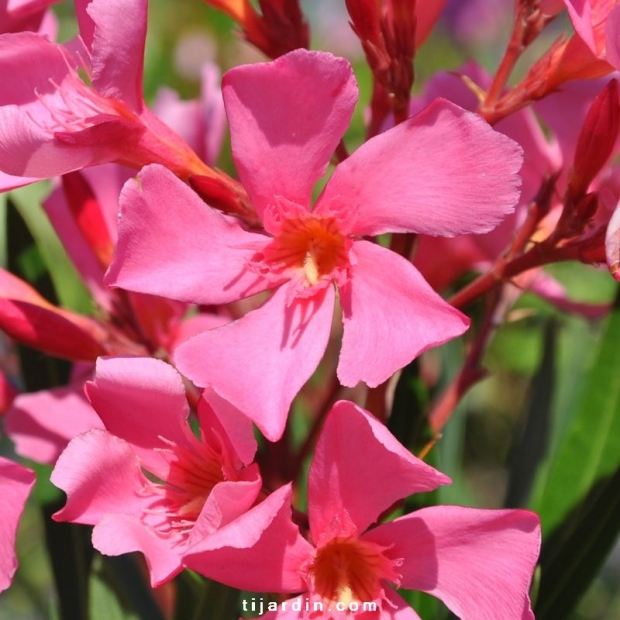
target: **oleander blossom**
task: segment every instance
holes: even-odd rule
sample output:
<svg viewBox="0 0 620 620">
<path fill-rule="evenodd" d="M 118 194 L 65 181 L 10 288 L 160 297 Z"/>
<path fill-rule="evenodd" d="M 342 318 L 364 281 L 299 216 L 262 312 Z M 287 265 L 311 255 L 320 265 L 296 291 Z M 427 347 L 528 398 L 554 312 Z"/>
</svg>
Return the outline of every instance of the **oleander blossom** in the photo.
<svg viewBox="0 0 620 620">
<path fill-rule="evenodd" d="M 282 434 L 292 400 L 317 367 L 328 343 L 337 290 L 345 329 L 337 372 L 341 384 L 352 387 L 361 381 L 376 387 L 422 352 L 462 334 L 470 324 L 467 318 L 442 300 L 407 260 L 366 238 L 389 232 L 413 232 L 446 236 L 490 231 L 513 209 L 519 197 L 521 150 L 512 140 L 494 131 L 479 117 L 445 100 L 436 100 L 416 116 L 365 143 L 336 168 L 312 209 L 311 197 L 349 123 L 359 93 L 349 61 L 326 53 L 297 50 L 271 62 L 232 68 L 223 79 L 223 92 L 231 134 L 233 155 L 241 179 L 264 226 L 264 232 L 249 232 L 237 221 L 205 206 L 196 195 L 160 165 L 148 166 L 122 190 L 118 248 L 106 278 L 107 284 L 202 304 L 224 304 L 270 289 L 273 293 L 262 306 L 229 325 L 200 334 L 183 344 L 174 356 L 178 369 L 200 387 L 210 387 L 253 419 L 268 439 L 277 440 Z"/>
<path fill-rule="evenodd" d="M 257 541 L 250 545 L 225 531 L 218 540 L 198 541 L 185 556 L 186 566 L 209 577 L 245 590 L 303 593 L 262 617 L 266 620 L 352 620 L 419 620 L 418 616 L 394 589 L 399 587 L 426 592 L 438 598 L 462 620 L 495 620 L 500 609 L 502 620 L 533 620 L 528 592 L 540 546 L 540 525 L 537 515 L 527 510 L 489 510 L 450 506 L 435 506 L 421 509 L 387 522 L 376 522 L 398 500 L 413 493 L 431 491 L 451 480 L 409 453 L 384 426 L 364 410 L 347 401 L 338 402 L 328 416 L 310 468 L 308 484 L 309 541 L 303 538 L 291 520 L 290 487 L 284 487 L 269 514 L 261 505 L 251 510 Z M 351 447 L 351 437 L 355 437 L 355 448 Z"/>
<path fill-rule="evenodd" d="M 15 549 L 17 530 L 26 501 L 35 482 L 35 476 L 34 472 L 19 464 L 0 456 L 0 490 L 3 499 L 0 509 L 0 573 L 0 592 L 5 590 L 10 586 L 18 564 Z"/>
<path fill-rule="evenodd" d="M 0 189 L 8 189 L 100 163 L 115 162 L 136 168 L 152 162 L 162 162 L 185 179 L 192 174 L 211 175 L 211 171 L 182 139 L 145 106 L 142 88 L 143 58 L 147 21 L 147 0 L 75 0 L 76 12 L 80 28 L 80 37 L 66 44 L 56 44 L 44 36 L 30 32 L 9 33 L 0 37 L 0 75 L 4 85 L 0 100 Z M 92 88 L 81 79 L 80 72 L 87 72 Z"/>
<path fill-rule="evenodd" d="M 60 456 L 51 477 L 52 482 L 67 493 L 67 505 L 54 515 L 55 520 L 94 525 L 92 545 L 103 554 L 116 555 L 139 550 L 146 556 L 153 587 L 165 582 L 181 571 L 183 554 L 189 546 L 198 540 L 216 537 L 218 529 L 242 516 L 256 502 L 262 483 L 257 465 L 252 463 L 256 445 L 250 421 L 210 391 L 205 392 L 197 407 L 200 437 L 193 435 L 187 420 L 189 409 L 181 376 L 169 365 L 153 358 L 99 358 L 94 381 L 86 383 L 86 394 L 106 429 L 92 429 L 75 437 Z"/>
</svg>

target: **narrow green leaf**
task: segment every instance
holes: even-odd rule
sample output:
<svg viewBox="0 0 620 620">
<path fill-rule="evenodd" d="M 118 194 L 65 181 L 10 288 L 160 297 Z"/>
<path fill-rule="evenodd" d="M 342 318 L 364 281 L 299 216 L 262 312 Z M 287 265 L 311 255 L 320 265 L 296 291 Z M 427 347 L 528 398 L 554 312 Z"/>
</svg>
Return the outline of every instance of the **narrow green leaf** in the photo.
<svg viewBox="0 0 620 620">
<path fill-rule="evenodd" d="M 399 590 L 399 594 L 407 601 L 422 620 L 443 620 L 447 618 L 448 612 L 444 604 L 438 599 L 423 592 L 415 591 Z"/>
<path fill-rule="evenodd" d="M 618 296 L 603 332 L 595 362 L 588 375 L 575 413 L 566 432 L 564 439 L 544 474 L 538 480 L 539 493 L 533 507 L 540 515 L 543 523 L 543 531 L 547 534 L 556 528 L 568 512 L 575 507 L 597 481 L 615 471 L 620 464 L 620 369 L 620 357 L 617 352 L 620 339 L 620 298 Z"/>
<path fill-rule="evenodd" d="M 94 560 L 89 582 L 89 616 L 90 620 L 138 620 L 139 617 L 134 613 L 125 609 L 120 600 L 115 590 L 114 586 L 104 568 L 103 561 L 101 556 L 97 556 Z"/>
<path fill-rule="evenodd" d="M 210 620 L 229 620 L 240 616 L 240 591 L 225 585 L 202 577 L 191 571 L 185 570 L 175 580 L 177 587 L 176 607 L 174 616 L 175 620 L 202 620 L 206 617 Z"/>
<path fill-rule="evenodd" d="M 549 440 L 549 433 L 551 420 L 552 400 L 555 385 L 556 339 L 557 326 L 554 318 L 550 317 L 546 322 L 541 362 L 531 382 L 523 423 L 523 430 L 512 451 L 508 485 L 505 502 L 505 506 L 514 508 L 526 505 L 538 466 L 546 454 Z"/>
<path fill-rule="evenodd" d="M 145 576 L 136 563 L 136 557 L 130 554 L 112 557 L 95 554 L 89 582 L 89 604 L 90 620 L 164 620 L 164 616 L 155 602 Z"/>
<path fill-rule="evenodd" d="M 53 282 L 55 290 L 61 305 L 79 312 L 88 313 L 93 308 L 90 296 L 75 268 L 68 257 L 62 245 L 48 219 L 41 205 L 47 194 L 48 190 L 47 185 L 38 183 L 11 192 L 10 201 L 16 208 L 28 227 L 46 264 Z"/>
<path fill-rule="evenodd" d="M 73 620 L 77 618 L 87 618 L 88 608 L 87 592 L 88 578 L 93 553 L 90 538 L 91 528 L 81 525 L 69 523 L 61 523 L 53 521 L 52 515 L 62 506 L 62 502 L 58 504 L 47 504 L 43 506 L 43 521 L 45 529 L 45 540 L 51 563 L 59 604 L 59 615 L 62 620 Z"/>
<path fill-rule="evenodd" d="M 432 434 L 429 427 L 427 411 L 429 398 L 425 388 L 419 376 L 419 362 L 415 360 L 401 370 L 401 374 L 395 389 L 393 404 L 387 423 L 388 428 L 399 441 L 415 453 L 419 453 L 432 438 Z"/>
<path fill-rule="evenodd" d="M 600 479 L 553 533 L 544 543 L 541 555 L 541 578 L 537 604 L 535 609 L 537 620 L 555 620 L 559 618 L 567 618 L 600 569 L 605 559 L 613 546 L 620 531 L 620 466 L 613 475 Z"/>
</svg>

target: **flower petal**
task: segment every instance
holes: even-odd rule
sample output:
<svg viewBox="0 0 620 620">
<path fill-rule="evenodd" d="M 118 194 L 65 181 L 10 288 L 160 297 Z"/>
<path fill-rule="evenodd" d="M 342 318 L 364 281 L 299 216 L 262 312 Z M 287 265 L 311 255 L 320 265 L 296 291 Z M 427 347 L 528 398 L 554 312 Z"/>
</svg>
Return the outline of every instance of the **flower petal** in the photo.
<svg viewBox="0 0 620 620">
<path fill-rule="evenodd" d="M 42 179 L 56 176 L 91 165 L 112 161 L 118 157 L 118 149 L 113 149 L 114 121 L 75 133 L 56 134 L 56 138 L 62 135 L 69 137 L 64 144 L 39 126 L 21 109 L 16 106 L 9 105 L 0 108 L 0 169 L 11 175 Z M 116 134 L 124 133 L 127 137 L 129 122 L 117 121 Z M 78 141 L 78 136 L 82 136 L 82 145 Z M 69 142 L 73 136 L 75 144 Z"/>
<path fill-rule="evenodd" d="M 364 534 L 364 539 L 390 547 L 385 553 L 404 560 L 398 571 L 402 574 L 401 587 L 423 591 L 438 597 L 461 619 L 497 620 L 497 609 L 502 609 L 502 620 L 533 620 L 534 616 L 530 610 L 528 592 L 540 546 L 540 523 L 536 514 L 523 510 L 488 510 L 449 506 L 438 506 L 423 509 L 380 526 Z"/>
<path fill-rule="evenodd" d="M 0 297 L 0 328 L 14 339 L 21 343 L 53 356 L 75 361 L 93 362 L 99 355 L 105 354 L 103 330 L 98 324 L 86 317 L 46 304 L 45 306 L 14 299 L 7 299 Z"/>
<path fill-rule="evenodd" d="M 254 591 L 298 592 L 305 589 L 305 584 L 300 575 L 300 568 L 311 556 L 313 548 L 301 535 L 291 519 L 291 485 L 286 485 L 273 493 L 246 514 L 194 545 L 184 557 L 185 566 L 206 576 L 236 588 Z"/>
<path fill-rule="evenodd" d="M 30 32 L 22 32 L 13 34 L 5 34 L 0 39 L 0 77 L 3 87 L 0 93 L 0 107 L 12 104 L 23 106 L 30 111 L 30 105 L 43 111 L 44 107 L 37 96 L 53 93 L 69 74 L 74 63 L 65 48 L 50 41 L 46 37 Z"/>
<path fill-rule="evenodd" d="M 39 463 L 54 464 L 71 439 L 77 435 L 93 428 L 103 429 L 103 424 L 84 396 L 83 380 L 73 385 L 19 395 L 14 401 L 5 419 L 6 432 L 14 443 L 17 454 L 23 457 L 29 458 Z"/>
<path fill-rule="evenodd" d="M 490 231 L 508 214 L 513 211 L 519 197 L 520 178 L 518 173 L 522 163 L 521 149 L 515 142 L 494 130 L 480 117 L 442 99 L 437 99 L 417 115 L 367 142 L 336 168 L 317 204 L 316 212 L 342 205 L 357 215 L 351 231 L 358 235 L 375 235 L 387 232 L 412 232 L 443 236 Z"/>
<path fill-rule="evenodd" d="M 252 295 L 269 287 L 268 283 L 246 267 L 256 250 L 270 242 L 269 237 L 244 231 L 236 220 L 225 216 L 207 206 L 193 191 L 166 168 L 154 164 L 144 168 L 138 176 L 137 183 L 130 181 L 125 185 L 120 198 L 119 238 L 115 256 L 104 281 L 108 284 L 135 291 L 191 302 L 207 304 L 222 304 Z"/>
<path fill-rule="evenodd" d="M 236 408 L 227 401 L 219 396 L 212 388 L 206 388 L 203 392 L 202 396 L 198 403 L 197 411 L 201 429 L 212 429 L 216 431 L 219 441 L 225 444 L 230 453 L 238 457 L 244 465 L 248 465 L 253 461 L 257 448 L 257 444 L 252 423 L 248 417 L 244 415 Z"/>
<path fill-rule="evenodd" d="M 67 493 L 66 506 L 53 515 L 55 521 L 66 521 L 94 525 L 100 521 L 107 512 L 119 512 L 139 516 L 146 505 L 146 500 L 142 492 L 147 481 L 142 472 L 137 457 L 128 443 L 103 430 L 93 429 L 74 438 L 60 456 L 50 478 L 52 483 Z"/>
<path fill-rule="evenodd" d="M 198 518 L 189 535 L 188 544 L 198 543 L 207 536 L 241 516 L 249 510 L 255 502 L 262 487 L 262 480 L 259 474 L 257 465 L 253 465 L 248 473 L 248 479 L 237 481 L 225 481 L 218 484 L 212 489 Z"/>
<path fill-rule="evenodd" d="M 385 381 L 396 371 L 429 348 L 439 345 L 462 334 L 469 327 L 469 320 L 435 293 L 418 272 L 410 263 L 395 253 L 366 241 L 356 241 L 352 249 L 355 259 L 351 268 L 351 278 L 341 289 L 341 303 L 343 310 L 344 334 L 338 368 L 338 378 L 344 386 L 354 386 L 361 380 L 373 387 Z"/>
<path fill-rule="evenodd" d="M 35 481 L 35 474 L 30 470 L 4 457 L 0 457 L 0 491 L 2 498 L 2 504 L 0 510 L 0 591 L 6 590 L 10 585 L 17 566 L 17 559 L 15 553 L 15 542 L 18 526 L 24 506 Z"/>
<path fill-rule="evenodd" d="M 99 304 L 108 309 L 110 305 L 109 294 L 109 289 L 103 287 L 102 282 L 105 270 L 91 246 L 82 234 L 70 210 L 67 195 L 59 186 L 45 201 L 43 206 L 50 221 L 61 241 L 68 255 L 83 281 Z M 76 172 L 63 176 L 64 181 L 71 177 L 74 186 L 72 189 L 83 189 L 87 184 L 82 173 Z M 101 239 L 101 246 L 113 248 L 106 231 L 96 229 L 92 231 Z M 95 199 L 91 201 L 85 196 L 81 194 L 72 194 L 77 201 L 83 198 L 82 204 L 91 209 L 99 207 Z"/>
<path fill-rule="evenodd" d="M 147 0 L 77 0 L 76 9 L 80 15 L 80 29 L 85 28 L 91 53 L 92 73 L 93 86 L 104 96 L 121 100 L 128 104 L 133 111 L 139 112 L 143 106 L 142 83 L 143 61 L 147 22 Z M 86 14 L 92 21 L 92 26 L 88 24 Z"/>
<path fill-rule="evenodd" d="M 128 442 L 146 468 L 157 474 L 163 466 L 167 472 L 167 462 L 156 449 L 166 447 L 160 437 L 183 446 L 188 446 L 186 431 L 189 408 L 182 379 L 178 372 L 169 364 L 153 358 L 112 358 L 98 358 L 94 380 L 86 384 L 86 394 L 109 432 Z"/>
<path fill-rule="evenodd" d="M 182 570 L 180 551 L 185 547 L 174 544 L 170 539 L 161 537 L 154 531 L 133 515 L 123 514 L 106 514 L 94 528 L 92 538 L 93 546 L 103 554 L 115 556 L 134 551 L 139 551 L 144 554 L 149 569 L 151 585 L 154 588 L 168 581 Z"/>
<path fill-rule="evenodd" d="M 276 194 L 308 208 L 314 183 L 324 174 L 331 157 L 349 123 L 358 95 L 358 91 L 350 63 L 346 60 L 323 52 L 313 52 L 299 49 L 268 63 L 256 63 L 235 68 L 226 73 L 223 80 L 223 93 L 230 127 L 233 156 L 242 182 L 248 192 L 259 217 Z"/>
<path fill-rule="evenodd" d="M 620 281 L 620 203 L 615 209 L 611 217 L 606 231 L 605 246 L 606 259 L 610 272 L 615 279 Z"/>
<path fill-rule="evenodd" d="M 250 418 L 270 441 L 277 441 L 283 433 L 291 402 L 317 367 L 326 348 L 331 326 L 335 294 L 331 286 L 309 298 L 294 299 L 287 307 L 287 286 L 282 286 L 260 307 L 240 319 L 216 329 L 207 331 L 181 344 L 175 353 L 175 362 L 180 371 L 200 387 L 211 386 L 221 396 Z"/>
<path fill-rule="evenodd" d="M 396 501 L 414 493 L 430 491 L 443 484 L 450 484 L 450 479 L 414 456 L 400 444 L 387 428 L 363 409 L 348 401 L 341 401 L 335 404 L 328 417 L 317 445 L 309 476 L 308 495 L 310 528 L 314 541 L 318 544 L 322 535 L 330 538 L 340 533 L 332 531 L 336 517 L 344 526 L 343 519 L 350 519 L 358 532 L 363 532 L 388 508 Z M 355 437 L 355 449 L 351 443 L 351 437 Z"/>
</svg>

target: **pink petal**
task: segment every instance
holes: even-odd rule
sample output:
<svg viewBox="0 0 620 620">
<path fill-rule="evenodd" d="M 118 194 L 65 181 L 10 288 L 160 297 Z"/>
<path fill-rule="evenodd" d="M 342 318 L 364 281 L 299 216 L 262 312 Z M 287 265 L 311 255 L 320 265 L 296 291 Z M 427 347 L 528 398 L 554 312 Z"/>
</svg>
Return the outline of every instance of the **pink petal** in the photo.
<svg viewBox="0 0 620 620">
<path fill-rule="evenodd" d="M 23 457 L 29 458 L 39 463 L 54 464 L 71 439 L 77 435 L 93 428 L 103 429 L 103 424 L 85 397 L 82 381 L 70 386 L 19 395 L 15 400 L 5 419 L 6 432 L 14 443 L 17 454 Z"/>
<path fill-rule="evenodd" d="M 244 231 L 236 220 L 227 217 L 205 205 L 197 195 L 171 172 L 162 166 L 154 164 L 146 167 L 139 173 L 137 183 L 129 181 L 124 187 L 120 200 L 119 238 L 115 257 L 106 276 L 106 283 L 127 289 L 191 302 L 207 304 L 222 304 L 248 296 L 271 286 L 246 266 L 254 253 L 270 241 L 266 236 Z"/>
<path fill-rule="evenodd" d="M 616 280 L 620 281 L 620 206 L 616 206 L 608 225 L 606 232 L 605 245 L 606 258 L 609 269 L 612 275 Z"/>
<path fill-rule="evenodd" d="M 480 620 L 497 620 L 497 609 L 502 609 L 502 620 L 533 620 L 534 616 L 529 608 L 528 592 L 540 546 L 540 524 L 536 514 L 522 510 L 489 510 L 466 508 L 455 506 L 438 506 L 420 510 L 363 534 L 363 539 L 391 547 L 386 553 L 395 558 L 403 558 L 403 563 L 398 569 L 402 576 L 401 587 L 427 592 L 441 599 L 459 617 Z"/>
<path fill-rule="evenodd" d="M 109 290 L 103 288 L 102 282 L 105 271 L 96 257 L 92 249 L 82 235 L 71 214 L 62 188 L 57 188 L 45 201 L 43 205 L 49 219 L 70 258 L 90 292 L 103 307 L 109 307 Z"/>
<path fill-rule="evenodd" d="M 214 487 L 208 497 L 203 509 L 190 533 L 188 545 L 198 543 L 206 537 L 211 535 L 217 530 L 241 516 L 252 508 L 261 490 L 262 480 L 258 471 L 258 467 L 255 465 L 249 468 L 253 477 L 247 480 L 221 482 Z"/>
<path fill-rule="evenodd" d="M 254 421 L 270 442 L 279 439 L 283 432 L 291 403 L 301 388 L 314 372 L 326 348 L 331 326 L 335 295 L 332 287 L 324 289 L 311 298 L 294 299 L 287 307 L 287 286 L 282 286 L 258 309 L 233 322 L 195 337 L 182 344 L 175 353 L 175 362 L 181 372 L 200 387 L 211 386 L 221 396 Z"/>
<path fill-rule="evenodd" d="M 247 65 L 235 68 L 226 73 L 223 80 L 223 94 L 230 127 L 233 155 L 242 182 L 249 194 L 259 217 L 277 194 L 308 208 L 314 183 L 324 174 L 331 157 L 349 123 L 358 95 L 358 90 L 349 61 L 323 52 L 313 52 L 300 49 L 285 55 L 272 62 Z"/>
<path fill-rule="evenodd" d="M 569 167 L 573 162 L 578 140 L 586 116 L 596 97 L 609 81 L 611 77 L 607 76 L 598 79 L 570 81 L 535 104 L 536 111 L 542 118 L 544 122 L 553 132 L 558 144 L 559 156 L 556 168 Z M 558 108 L 562 110 L 562 114 L 557 113 Z"/>
<path fill-rule="evenodd" d="M 396 501 L 414 493 L 430 491 L 443 484 L 450 484 L 450 479 L 414 456 L 393 437 L 386 427 L 364 410 L 348 401 L 341 401 L 335 404 L 328 417 L 317 445 L 309 476 L 308 497 L 310 527 L 314 541 L 318 544 L 323 534 L 330 538 L 340 533 L 332 531 L 334 520 L 340 518 L 341 523 L 350 518 L 358 533 L 363 532 L 387 509 Z M 352 449 L 351 437 L 355 437 L 355 449 Z"/>
<path fill-rule="evenodd" d="M 163 88 L 158 91 L 156 99 L 152 105 L 152 109 L 159 118 L 184 139 L 187 143 L 206 164 L 212 165 L 216 162 L 221 146 L 226 125 L 226 119 L 220 85 L 220 72 L 216 65 L 206 62 L 201 71 L 201 95 L 199 100 L 181 100 L 176 92 L 170 89 Z"/>
<path fill-rule="evenodd" d="M 143 106 L 142 83 L 143 60 L 147 21 L 147 0 L 78 0 L 79 9 L 86 12 L 93 22 L 91 56 L 93 86 L 104 96 L 121 100 L 128 104 L 133 111 L 139 112 Z M 85 20 L 81 20 L 81 27 Z M 88 26 L 89 36 L 91 31 Z"/>
<path fill-rule="evenodd" d="M 354 386 L 361 380 L 373 387 L 383 382 L 421 353 L 460 335 L 469 327 L 469 320 L 437 295 L 410 263 L 395 253 L 366 241 L 356 241 L 352 249 L 355 259 L 351 268 L 351 279 L 340 289 L 343 312 L 344 333 L 338 368 L 338 378 L 343 385 Z"/>
<path fill-rule="evenodd" d="M 26 501 L 35 481 L 35 473 L 19 464 L 0 456 L 0 491 L 2 498 L 2 502 L 0 510 L 0 591 L 6 590 L 10 585 L 17 566 L 17 559 L 15 553 L 15 542 L 18 526 Z"/>
<path fill-rule="evenodd" d="M 209 312 L 203 312 L 188 317 L 179 322 L 173 331 L 172 336 L 167 345 L 167 349 L 172 353 L 182 343 L 190 338 L 203 332 L 226 324 L 231 321 L 231 317 L 221 314 L 216 314 Z"/>
<path fill-rule="evenodd" d="M 559 167 L 555 145 L 550 145 L 533 110 L 529 108 L 524 108 L 499 121 L 493 128 L 513 139 L 524 149 L 524 162 L 519 174 L 523 180 L 521 195 L 521 204 L 530 202 L 539 190 L 542 182 Z M 414 107 L 416 112 L 421 110 L 439 96 L 445 98 L 461 107 L 471 111 L 477 110 L 479 103 L 476 96 L 463 79 L 464 75 L 485 90 L 491 86 L 491 76 L 474 62 L 470 61 L 455 72 L 444 72 L 435 74 L 425 85 L 424 94 L 414 99 Z"/>
<path fill-rule="evenodd" d="M 299 573 L 300 568 L 311 556 L 313 548 L 301 535 L 291 519 L 291 486 L 287 485 L 270 494 L 265 500 L 241 517 L 194 545 L 183 558 L 186 566 L 206 576 L 236 588 L 254 591 L 297 592 L 305 589 L 305 584 Z"/>
<path fill-rule="evenodd" d="M 0 192 L 4 192 L 24 186 L 40 180 L 40 177 L 35 177 L 13 176 L 0 171 Z M 0 111 L 0 118 L 2 115 Z"/>
<path fill-rule="evenodd" d="M 45 10 L 56 0 L 3 0 L 0 10 L 0 33 L 17 32 L 28 30 L 36 31 L 42 26 L 41 22 L 48 14 Z"/>
<path fill-rule="evenodd" d="M 0 76 L 3 86 L 0 92 L 0 106 L 15 104 L 30 110 L 37 107 L 43 113 L 44 108 L 37 96 L 53 93 L 57 90 L 57 86 L 62 84 L 70 72 L 73 64 L 66 50 L 61 46 L 51 42 L 46 38 L 30 32 L 23 32 L 14 34 L 3 35 L 0 39 Z"/>
<path fill-rule="evenodd" d="M 53 177 L 97 163 L 114 159 L 112 154 L 106 158 L 102 152 L 97 150 L 97 145 L 92 143 L 81 148 L 71 148 L 57 142 L 49 132 L 43 130 L 30 119 L 23 110 L 11 105 L 0 107 L 0 169 L 11 175 L 35 178 L 39 179 Z"/>
<path fill-rule="evenodd" d="M 198 403 L 198 414 L 201 430 L 209 429 L 216 432 L 220 442 L 226 446 L 231 454 L 237 455 L 246 466 L 254 460 L 257 448 L 257 444 L 252 424 L 249 418 L 244 415 L 226 400 L 222 398 L 211 388 L 206 388 L 203 392 L 202 396 Z"/>
<path fill-rule="evenodd" d="M 124 184 L 136 174 L 135 170 L 118 164 L 111 163 L 98 165 L 81 171 L 91 186 L 101 208 L 101 212 L 111 239 L 115 245 L 118 237 L 118 224 L 119 196 Z"/>
<path fill-rule="evenodd" d="M 146 468 L 156 473 L 164 466 L 167 471 L 167 461 L 154 449 L 166 447 L 160 437 L 187 447 L 186 429 L 189 410 L 182 378 L 174 368 L 163 361 L 152 358 L 98 358 L 94 381 L 86 383 L 86 394 L 109 432 L 127 441 Z"/>
<path fill-rule="evenodd" d="M 162 349 L 168 353 L 176 337 L 176 332 L 179 324 L 189 309 L 186 303 L 151 295 L 133 292 L 126 296 L 127 301 L 141 337 L 141 341 L 149 344 L 152 350 Z"/>
<path fill-rule="evenodd" d="M 0 298 L 0 328 L 17 341 L 53 356 L 75 361 L 93 362 L 97 356 L 105 353 L 103 330 L 96 322 L 80 315 L 49 305 L 34 304 L 19 300 Z"/>
<path fill-rule="evenodd" d="M 481 264 L 485 264 L 489 261 L 486 253 L 482 252 L 473 235 L 464 235 L 453 238 L 433 237 L 421 235 L 417 238 L 413 263 L 427 283 L 436 291 L 443 291 L 459 277 L 468 271 L 474 269 Z M 501 224 L 497 230 L 504 227 Z M 488 234 L 494 235 L 495 231 Z"/>
<path fill-rule="evenodd" d="M 597 50 L 596 37 L 593 28 L 593 17 L 591 7 L 591 2 L 588 0 L 565 0 L 566 7 L 575 31 L 594 53 L 597 54 Z"/>
<path fill-rule="evenodd" d="M 522 163 L 521 149 L 515 142 L 494 130 L 480 117 L 439 98 L 414 117 L 365 143 L 347 159 L 338 165 L 317 204 L 317 213 L 336 205 L 357 213 L 351 232 L 360 235 L 375 235 L 387 232 L 412 232 L 443 236 L 490 231 L 508 214 L 513 211 L 519 197 L 520 178 L 518 173 Z"/>
<path fill-rule="evenodd" d="M 147 502 L 142 492 L 147 482 L 140 467 L 137 457 L 128 443 L 103 430 L 93 429 L 74 438 L 60 456 L 50 478 L 53 483 L 67 493 L 67 505 L 54 515 L 54 520 L 91 524 L 97 524 L 107 512 L 120 512 L 130 515 L 140 516 Z"/>
<path fill-rule="evenodd" d="M 149 570 L 151 586 L 154 588 L 170 580 L 182 570 L 180 553 L 185 548 L 177 544 L 172 540 L 160 536 L 136 517 L 128 514 L 107 514 L 94 528 L 92 538 L 93 546 L 103 554 L 115 556 L 134 551 L 138 551 L 144 554 Z"/>
<path fill-rule="evenodd" d="M 607 60 L 617 69 L 620 69 L 620 5 L 616 4 L 607 17 L 605 25 L 606 53 Z"/>
</svg>

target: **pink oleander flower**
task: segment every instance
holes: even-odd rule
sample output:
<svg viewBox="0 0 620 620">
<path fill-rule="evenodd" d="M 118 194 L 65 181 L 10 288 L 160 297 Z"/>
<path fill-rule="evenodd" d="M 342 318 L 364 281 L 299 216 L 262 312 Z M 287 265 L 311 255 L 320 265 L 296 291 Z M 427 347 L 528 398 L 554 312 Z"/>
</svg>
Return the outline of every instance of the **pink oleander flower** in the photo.
<svg viewBox="0 0 620 620">
<path fill-rule="evenodd" d="M 545 136 L 533 109 L 525 108 L 514 113 L 495 124 L 494 128 L 514 140 L 523 148 L 524 162 L 521 174 L 523 181 L 520 200 L 515 211 L 491 232 L 481 235 L 462 235 L 452 239 L 419 235 L 414 252 L 414 264 L 435 290 L 442 290 L 468 271 L 487 271 L 497 259 L 508 250 L 525 218 L 532 202 L 550 178 L 554 178 L 556 191 L 550 206 L 550 213 L 538 224 L 537 239 L 541 240 L 552 232 L 557 222 L 561 208 L 560 198 L 565 190 L 569 173 L 573 166 L 576 146 L 587 112 L 595 97 L 609 78 L 584 82 L 572 82 L 564 86 L 561 92 L 552 94 L 536 104 L 537 111 L 551 130 L 550 135 Z M 419 111 L 438 97 L 445 98 L 466 109 L 476 110 L 479 102 L 473 91 L 464 83 L 463 75 L 483 89 L 488 89 L 492 79 L 481 67 L 469 61 L 456 72 L 436 73 L 426 84 L 423 92 L 412 99 L 412 110 Z M 589 304 L 571 300 L 563 286 L 543 269 L 532 269 L 515 277 L 511 283 L 503 287 L 504 304 L 508 308 L 525 290 L 530 290 L 564 311 L 575 312 L 590 318 L 598 318 L 608 312 L 609 304 Z M 557 109 L 562 109 L 562 115 L 557 114 Z M 596 158 L 588 157 L 590 163 Z"/>
<path fill-rule="evenodd" d="M 573 26 L 576 32 L 595 56 L 606 60 L 616 68 L 620 68 L 620 44 L 618 40 L 620 35 L 620 7 L 617 0 L 564 0 L 569 15 Z"/>
<path fill-rule="evenodd" d="M 335 404 L 326 421 L 309 471 L 308 490 L 309 543 L 291 521 L 290 488 L 285 486 L 247 514 L 255 523 L 253 534 L 235 538 L 225 527 L 219 540 L 197 541 L 185 556 L 186 566 L 211 578 L 250 591 L 303 593 L 265 616 L 265 620 L 302 619 L 419 620 L 418 616 L 394 589 L 399 587 L 431 593 L 463 620 L 533 620 L 528 592 L 540 545 L 539 518 L 526 510 L 489 510 L 450 506 L 427 507 L 385 523 L 379 520 L 398 500 L 415 492 L 431 491 L 451 480 L 409 453 L 375 418 L 347 400 Z M 363 603 L 376 603 L 376 611 L 364 611 Z M 271 499 L 270 511 L 264 508 Z"/>
<path fill-rule="evenodd" d="M 153 588 L 170 579 L 182 569 L 182 558 L 187 548 L 197 541 L 217 537 L 217 530 L 243 515 L 257 499 L 262 483 L 257 465 L 252 463 L 256 447 L 251 422 L 213 393 L 205 392 L 197 405 L 200 437 L 193 435 L 187 420 L 190 411 L 181 376 L 165 362 L 149 358 L 99 358 L 94 381 L 86 383 L 86 394 L 107 430 L 92 429 L 75 437 L 61 455 L 51 476 L 52 482 L 67 493 L 66 506 L 54 515 L 55 520 L 94 525 L 92 545 L 103 554 L 116 555 L 139 550 L 146 556 Z"/>
<path fill-rule="evenodd" d="M 231 132 L 233 155 L 242 181 L 266 232 L 248 232 L 239 222 L 205 206 L 197 196 L 160 165 L 147 166 L 122 192 L 118 250 L 106 277 L 107 284 L 203 304 L 224 304 L 270 289 L 274 294 L 260 307 L 227 326 L 198 335 L 179 348 L 174 359 L 181 371 L 199 386 L 212 386 L 216 392 L 252 418 L 271 441 L 281 437 L 291 401 L 319 364 L 328 342 L 337 289 L 345 328 L 337 374 L 342 385 L 352 386 L 361 381 L 375 387 L 422 352 L 465 332 L 469 319 L 445 303 L 429 286 L 408 261 L 363 237 L 406 231 L 446 236 L 492 230 L 518 201 L 520 149 L 513 141 L 493 130 L 479 117 L 440 99 L 414 117 L 368 142 L 337 166 L 313 209 L 310 205 L 313 187 L 324 173 L 349 121 L 359 93 L 349 62 L 326 53 L 298 50 L 273 61 L 235 68 L 224 75 L 223 91 Z"/>
<path fill-rule="evenodd" d="M 53 464 L 72 437 L 83 431 L 101 426 L 101 422 L 84 396 L 83 384 L 93 374 L 95 358 L 100 355 L 152 355 L 166 360 L 179 343 L 193 335 L 227 322 L 229 318 L 211 313 L 189 314 L 192 310 L 187 304 L 137 293 L 110 290 L 101 283 L 111 258 L 117 234 L 118 195 L 124 182 L 132 175 L 132 171 L 113 163 L 62 176 L 62 183 L 45 202 L 43 206 L 68 255 L 92 296 L 95 317 L 87 317 L 49 303 L 25 282 L 0 268 L 0 327 L 18 341 L 43 352 L 75 362 L 69 385 L 39 392 L 18 394 L 5 418 L 5 429 L 14 443 L 17 454 L 40 463 Z"/>
<path fill-rule="evenodd" d="M 35 481 L 35 474 L 30 470 L 4 457 L 0 457 L 0 492 L 2 496 L 2 501 L 0 509 L 0 557 L 0 591 L 6 590 L 10 585 L 17 566 L 17 560 L 15 552 L 15 543 L 18 525 L 27 499 Z"/>
<path fill-rule="evenodd" d="M 65 45 L 57 44 L 35 33 L 25 32 L 0 35 L 0 75 L 3 85 L 0 101 L 0 169 L 4 174 L 0 179 L 0 188 L 7 189 L 100 163 L 117 162 L 136 168 L 151 162 L 162 162 L 185 180 L 192 174 L 217 176 L 178 135 L 157 118 L 145 105 L 142 90 L 143 55 L 146 34 L 147 0 L 76 0 L 76 8 L 81 38 Z M 92 89 L 80 78 L 79 70 L 86 72 L 92 84 Z"/>
<path fill-rule="evenodd" d="M 59 1 L 57 0 L 0 0 L 0 33 L 28 31 L 34 31 L 43 34 L 54 35 L 56 30 L 56 21 L 49 7 Z"/>
</svg>

